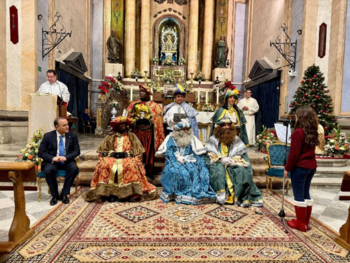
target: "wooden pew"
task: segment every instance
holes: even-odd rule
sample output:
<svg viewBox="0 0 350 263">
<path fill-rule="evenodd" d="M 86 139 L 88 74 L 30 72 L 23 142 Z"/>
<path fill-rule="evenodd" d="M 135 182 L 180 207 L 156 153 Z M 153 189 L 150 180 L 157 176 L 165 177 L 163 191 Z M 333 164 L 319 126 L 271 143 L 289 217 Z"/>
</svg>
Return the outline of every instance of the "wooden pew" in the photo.
<svg viewBox="0 0 350 263">
<path fill-rule="evenodd" d="M 36 182 L 36 176 L 35 167 L 34 163 L 16 162 L 0 162 L 0 182 L 12 182 L 13 184 L 14 195 L 15 211 L 13 220 L 9 232 L 9 241 L 5 242 L 0 242 L 0 254 L 6 254 L 11 252 L 14 248 L 23 243 L 28 239 L 34 234 L 34 229 L 30 229 L 30 220 L 26 214 L 25 207 L 25 199 L 23 182 Z"/>
<path fill-rule="evenodd" d="M 334 241 L 343 247 L 349 250 L 350 250 L 350 208 L 349 206 L 348 213 L 348 217 L 346 223 L 341 227 L 339 231 L 340 237 L 337 237 Z"/>
</svg>

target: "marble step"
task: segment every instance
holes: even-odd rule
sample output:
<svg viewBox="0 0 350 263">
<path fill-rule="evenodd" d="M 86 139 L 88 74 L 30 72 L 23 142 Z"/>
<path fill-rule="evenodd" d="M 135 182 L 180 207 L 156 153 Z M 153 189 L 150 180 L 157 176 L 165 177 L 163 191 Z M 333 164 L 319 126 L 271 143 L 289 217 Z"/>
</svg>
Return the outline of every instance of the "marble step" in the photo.
<svg viewBox="0 0 350 263">
<path fill-rule="evenodd" d="M 331 159 L 319 158 L 321 159 L 316 159 L 318 167 L 341 167 L 345 166 L 350 165 L 350 160 L 348 159 Z"/>
<path fill-rule="evenodd" d="M 339 189 L 340 191 L 342 180 L 342 178 L 340 177 L 333 178 L 321 177 L 314 177 L 311 182 L 311 188 L 315 188 L 332 189 Z"/>
<path fill-rule="evenodd" d="M 314 176 L 314 177 L 327 178 L 331 179 L 332 178 L 343 178 L 343 176 L 344 172 L 349 171 L 350 171 L 350 166 L 342 166 L 340 167 L 318 167 Z"/>
</svg>

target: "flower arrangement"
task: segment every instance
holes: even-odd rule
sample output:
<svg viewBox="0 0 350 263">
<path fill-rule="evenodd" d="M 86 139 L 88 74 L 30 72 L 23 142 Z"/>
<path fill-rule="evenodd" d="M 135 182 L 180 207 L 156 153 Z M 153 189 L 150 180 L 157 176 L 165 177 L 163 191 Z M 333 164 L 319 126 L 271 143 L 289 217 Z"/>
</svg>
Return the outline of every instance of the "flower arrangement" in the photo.
<svg viewBox="0 0 350 263">
<path fill-rule="evenodd" d="M 26 145 L 26 147 L 21 150 L 19 155 L 17 157 L 16 161 L 22 161 L 33 162 L 36 166 L 36 168 L 39 162 L 38 151 L 38 149 L 39 147 L 43 137 L 43 134 L 41 130 L 39 128 L 37 131 L 33 133 L 33 137 L 31 138 L 31 142 Z"/>
<path fill-rule="evenodd" d="M 182 56 L 179 60 L 179 65 L 182 65 L 180 66 L 185 65 L 186 61 Z"/>
<path fill-rule="evenodd" d="M 166 70 L 162 79 L 165 83 L 167 83 L 172 84 L 176 82 L 176 80 L 174 74 L 172 70 Z"/>
<path fill-rule="evenodd" d="M 155 82 L 152 80 L 151 81 L 148 85 L 152 90 L 153 92 L 157 92 L 158 90 L 158 89 Z"/>
<path fill-rule="evenodd" d="M 196 75 L 195 79 L 199 81 L 200 80 L 201 82 L 204 78 L 204 73 L 201 71 L 200 71 L 196 73 Z"/>
<path fill-rule="evenodd" d="M 334 155 L 338 155 L 343 156 L 344 154 L 349 152 L 349 143 L 348 138 L 346 134 L 341 132 L 339 125 L 337 125 L 337 128 L 334 128 L 332 134 L 328 135 L 325 137 L 327 141 L 325 146 L 324 149 L 327 154 L 328 155 L 334 157 Z"/>
<path fill-rule="evenodd" d="M 172 56 L 166 56 L 166 57 L 163 62 L 163 65 L 171 65 L 171 66 L 175 65 L 175 62 L 173 61 Z"/>
<path fill-rule="evenodd" d="M 274 132 L 267 130 L 268 129 L 264 126 L 261 127 L 263 127 L 263 131 L 259 134 L 258 134 L 256 138 L 257 138 L 258 150 L 267 152 L 266 151 L 267 146 L 270 144 L 278 142 L 276 135 Z"/>
<path fill-rule="evenodd" d="M 135 68 L 131 75 L 133 79 L 134 78 L 140 78 L 141 76 L 141 72 L 136 68 Z"/>
<path fill-rule="evenodd" d="M 159 59 L 156 55 L 155 58 L 154 56 L 152 60 L 154 65 L 157 65 L 159 63 Z"/>
<path fill-rule="evenodd" d="M 100 89 L 102 95 L 106 94 L 112 89 L 114 89 L 116 91 L 121 91 L 123 88 L 121 83 L 114 78 L 112 77 L 105 77 L 104 81 L 98 86 L 98 89 Z"/>
</svg>

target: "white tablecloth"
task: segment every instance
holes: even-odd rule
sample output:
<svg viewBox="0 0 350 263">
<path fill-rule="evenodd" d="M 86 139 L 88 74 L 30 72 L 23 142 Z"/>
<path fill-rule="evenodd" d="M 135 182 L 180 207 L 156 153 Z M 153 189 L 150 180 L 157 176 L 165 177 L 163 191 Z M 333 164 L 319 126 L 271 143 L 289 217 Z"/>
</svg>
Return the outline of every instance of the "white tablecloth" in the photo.
<svg viewBox="0 0 350 263">
<path fill-rule="evenodd" d="M 199 113 L 196 117 L 198 123 L 201 124 L 208 124 L 212 123 L 211 120 L 211 119 L 215 112 L 199 112 Z"/>
</svg>

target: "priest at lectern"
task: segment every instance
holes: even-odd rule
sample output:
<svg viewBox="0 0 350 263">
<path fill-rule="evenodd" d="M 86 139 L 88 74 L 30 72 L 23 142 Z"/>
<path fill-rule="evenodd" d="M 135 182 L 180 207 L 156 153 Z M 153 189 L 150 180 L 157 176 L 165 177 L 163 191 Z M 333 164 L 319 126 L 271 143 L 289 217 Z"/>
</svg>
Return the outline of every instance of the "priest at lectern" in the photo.
<svg viewBox="0 0 350 263">
<path fill-rule="evenodd" d="M 59 113 L 60 112 L 60 117 L 66 117 L 66 112 L 70 97 L 70 94 L 66 85 L 63 83 L 57 80 L 57 75 L 55 71 L 56 70 L 49 69 L 46 74 L 48 81 L 47 81 L 42 84 L 37 92 L 40 93 L 48 93 L 52 94 L 57 95 L 57 103 L 60 107 Z M 60 109 L 63 107 L 65 110 Z"/>
</svg>

